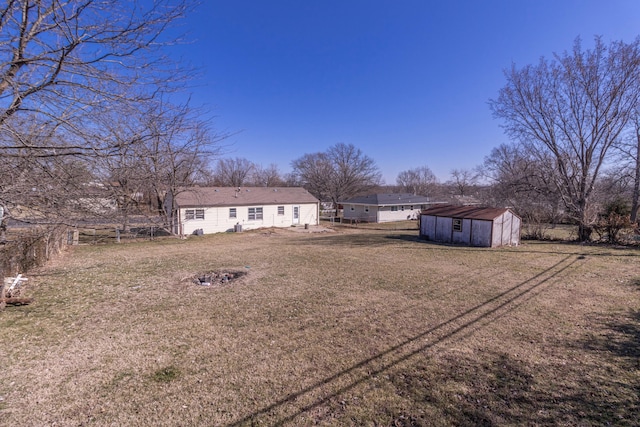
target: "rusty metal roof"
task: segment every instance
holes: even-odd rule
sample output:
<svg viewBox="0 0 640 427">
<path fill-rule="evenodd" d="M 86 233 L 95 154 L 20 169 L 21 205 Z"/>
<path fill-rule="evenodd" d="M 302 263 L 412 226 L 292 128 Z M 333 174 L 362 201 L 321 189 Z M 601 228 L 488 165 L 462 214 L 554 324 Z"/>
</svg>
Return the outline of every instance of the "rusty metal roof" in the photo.
<svg viewBox="0 0 640 427">
<path fill-rule="evenodd" d="M 264 205 L 283 204 L 308 203 L 318 203 L 317 199 L 302 187 L 193 187 L 180 190 L 175 199 L 177 207 L 204 207 L 227 206 Z"/>
<path fill-rule="evenodd" d="M 498 217 L 508 211 L 511 210 L 507 208 L 495 208 L 489 207 L 467 206 L 443 205 L 439 205 L 426 209 L 421 212 L 422 215 L 426 215 L 457 218 L 468 219 L 492 220 Z"/>
</svg>

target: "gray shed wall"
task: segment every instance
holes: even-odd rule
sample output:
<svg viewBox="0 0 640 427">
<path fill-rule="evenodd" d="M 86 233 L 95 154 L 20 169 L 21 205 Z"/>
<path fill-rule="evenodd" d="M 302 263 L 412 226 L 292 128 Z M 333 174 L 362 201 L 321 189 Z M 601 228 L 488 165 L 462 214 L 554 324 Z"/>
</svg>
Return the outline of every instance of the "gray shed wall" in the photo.
<svg viewBox="0 0 640 427">
<path fill-rule="evenodd" d="M 452 223 L 452 218 L 440 217 L 435 217 L 436 221 L 435 240 L 437 241 L 451 243 Z"/>
<path fill-rule="evenodd" d="M 436 220 L 436 216 L 422 216 L 420 224 L 420 235 L 424 237 L 425 239 L 430 240 L 434 240 L 435 238 Z"/>
<path fill-rule="evenodd" d="M 509 211 L 492 220 L 474 219 L 463 219 L 462 224 L 462 231 L 453 231 L 453 218 L 428 215 L 421 215 L 420 230 L 420 237 L 429 240 L 447 243 L 463 244 L 481 247 L 496 247 L 508 245 L 519 245 L 520 241 L 520 230 L 521 220 Z"/>
<path fill-rule="evenodd" d="M 471 241 L 471 245 L 475 246 L 486 247 L 491 247 L 492 223 L 493 222 L 484 220 L 473 220 L 473 231 Z"/>
</svg>

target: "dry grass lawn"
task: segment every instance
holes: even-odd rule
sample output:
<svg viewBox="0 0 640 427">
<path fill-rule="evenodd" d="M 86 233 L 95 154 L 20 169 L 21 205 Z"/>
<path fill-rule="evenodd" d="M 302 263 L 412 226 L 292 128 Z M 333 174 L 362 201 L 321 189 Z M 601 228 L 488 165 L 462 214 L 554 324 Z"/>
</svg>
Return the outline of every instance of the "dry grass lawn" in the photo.
<svg viewBox="0 0 640 427">
<path fill-rule="evenodd" d="M 27 296 L 35 297 L 35 304 L 8 308 L 0 314 L 0 426 L 119 426 L 380 425 L 385 426 L 436 425 L 637 425 L 640 418 L 640 250 L 544 242 L 526 242 L 518 248 L 488 249 L 445 246 L 417 240 L 417 231 L 337 227 L 334 232 L 314 233 L 268 230 L 115 245 L 75 247 L 45 268 L 28 275 Z M 240 279 L 207 287 L 192 283 L 194 275 L 216 271 L 247 272 Z"/>
</svg>

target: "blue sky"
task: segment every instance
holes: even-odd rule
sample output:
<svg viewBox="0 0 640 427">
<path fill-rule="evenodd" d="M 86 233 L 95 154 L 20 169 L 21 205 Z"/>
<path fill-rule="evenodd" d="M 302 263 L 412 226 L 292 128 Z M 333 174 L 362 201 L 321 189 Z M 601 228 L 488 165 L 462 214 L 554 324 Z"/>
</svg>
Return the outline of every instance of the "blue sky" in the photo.
<svg viewBox="0 0 640 427">
<path fill-rule="evenodd" d="M 234 133 L 226 142 L 226 157 L 243 157 L 263 166 L 276 163 L 283 173 L 291 171 L 290 162 L 306 153 L 323 151 L 339 142 L 355 145 L 376 161 L 387 184 L 394 184 L 399 171 L 427 165 L 443 182 L 450 178 L 451 169 L 470 169 L 480 164 L 493 148 L 508 140 L 486 104 L 504 84 L 504 68 L 538 62 L 539 58 L 570 49 L 579 35 L 588 48 L 597 34 L 607 43 L 613 40 L 631 41 L 640 34 L 640 0 L 479 0 L 475 1 L 357 0 L 205 0 L 185 23 L 192 41 L 175 52 L 202 72 L 192 88 L 194 103 L 207 105 L 215 116 L 214 123 L 217 130 Z"/>
</svg>

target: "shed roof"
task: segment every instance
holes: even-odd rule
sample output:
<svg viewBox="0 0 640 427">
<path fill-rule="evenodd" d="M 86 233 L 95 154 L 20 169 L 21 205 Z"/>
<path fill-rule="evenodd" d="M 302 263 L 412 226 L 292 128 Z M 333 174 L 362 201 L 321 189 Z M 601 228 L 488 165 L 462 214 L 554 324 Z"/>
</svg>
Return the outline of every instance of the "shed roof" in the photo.
<svg viewBox="0 0 640 427">
<path fill-rule="evenodd" d="M 204 207 L 227 206 L 264 205 L 304 203 L 318 203 L 318 200 L 305 189 L 301 187 L 193 187 L 180 190 L 175 199 L 176 207 Z"/>
<path fill-rule="evenodd" d="M 369 195 L 356 197 L 346 200 L 338 202 L 344 204 L 360 204 L 365 205 L 386 206 L 404 204 L 425 204 L 431 202 L 428 197 L 416 195 L 409 193 L 378 193 Z"/>
<path fill-rule="evenodd" d="M 442 205 L 438 205 L 426 209 L 421 212 L 422 215 L 427 215 L 468 219 L 492 220 L 511 210 L 507 208 L 494 208 L 490 207 L 468 206 Z"/>
</svg>

